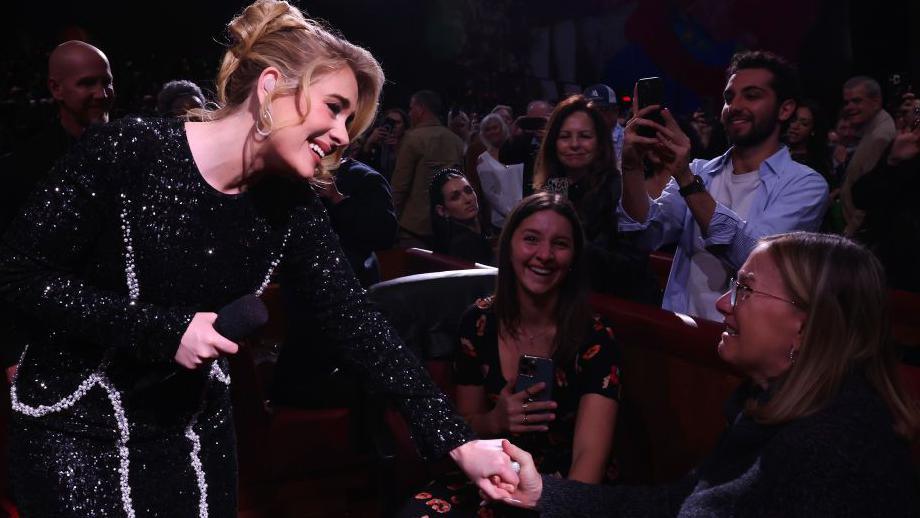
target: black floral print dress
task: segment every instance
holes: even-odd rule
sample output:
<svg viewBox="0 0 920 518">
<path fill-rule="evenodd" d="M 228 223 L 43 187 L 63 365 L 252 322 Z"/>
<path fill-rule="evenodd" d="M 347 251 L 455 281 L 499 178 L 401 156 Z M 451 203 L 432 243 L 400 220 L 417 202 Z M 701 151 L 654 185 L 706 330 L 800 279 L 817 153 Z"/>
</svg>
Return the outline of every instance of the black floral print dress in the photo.
<svg viewBox="0 0 920 518">
<path fill-rule="evenodd" d="M 572 462 L 574 435 L 579 402 L 584 394 L 598 394 L 619 402 L 622 354 L 614 338 L 614 331 L 598 315 L 591 319 L 591 328 L 573 361 L 564 365 L 555 365 L 555 385 L 552 391 L 552 398 L 557 404 L 556 419 L 549 424 L 549 431 L 541 433 L 509 434 L 506 438 L 516 445 L 531 453 L 540 472 L 566 478 Z M 474 385 L 483 387 L 490 401 L 497 401 L 500 391 L 508 384 L 501 371 L 498 336 L 498 319 L 493 310 L 493 299 L 489 297 L 477 300 L 463 315 L 458 332 L 460 346 L 454 360 L 454 380 L 457 385 Z M 527 514 L 504 507 L 479 506 L 480 499 L 476 488 L 459 473 L 454 473 L 434 482 L 416 494 L 399 516 L 430 516 L 446 514 L 458 516 L 514 516 Z M 612 481 L 616 471 L 612 465 L 608 468 L 607 481 Z"/>
</svg>

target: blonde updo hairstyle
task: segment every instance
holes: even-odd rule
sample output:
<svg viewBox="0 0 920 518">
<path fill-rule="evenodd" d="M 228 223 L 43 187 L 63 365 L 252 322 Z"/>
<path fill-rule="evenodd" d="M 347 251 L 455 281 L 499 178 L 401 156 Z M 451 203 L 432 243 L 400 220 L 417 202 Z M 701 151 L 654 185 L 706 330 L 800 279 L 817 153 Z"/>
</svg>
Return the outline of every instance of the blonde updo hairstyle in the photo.
<svg viewBox="0 0 920 518">
<path fill-rule="evenodd" d="M 379 64 L 369 51 L 351 43 L 313 20 L 307 19 L 299 9 L 282 0 L 257 0 L 246 8 L 227 25 L 231 43 L 223 58 L 216 80 L 216 107 L 197 110 L 190 115 L 201 120 L 219 120 L 234 112 L 247 101 L 263 70 L 269 67 L 276 67 L 283 77 L 262 101 L 256 127 L 267 132 L 272 130 L 270 106 L 273 99 L 287 95 L 295 95 L 306 100 L 308 113 L 310 109 L 307 93 L 309 86 L 325 74 L 348 67 L 352 70 L 357 80 L 358 97 L 354 115 L 347 128 L 350 140 L 359 135 L 374 121 L 377 109 L 377 102 L 385 77 Z M 329 175 L 326 171 L 338 163 L 342 149 L 324 159 L 324 166 L 317 171 L 316 178 L 321 180 Z"/>
</svg>

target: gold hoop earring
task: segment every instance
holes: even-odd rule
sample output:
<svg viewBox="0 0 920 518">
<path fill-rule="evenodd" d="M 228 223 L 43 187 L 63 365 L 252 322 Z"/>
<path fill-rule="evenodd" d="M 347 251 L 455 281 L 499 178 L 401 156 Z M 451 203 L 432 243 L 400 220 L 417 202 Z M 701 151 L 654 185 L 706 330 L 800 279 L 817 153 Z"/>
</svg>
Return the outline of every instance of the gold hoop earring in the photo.
<svg viewBox="0 0 920 518">
<path fill-rule="evenodd" d="M 271 110 L 271 103 L 270 102 L 263 104 L 263 105 L 259 112 L 259 117 L 256 123 L 255 128 L 257 134 L 264 138 L 268 138 L 271 134 L 273 129 L 273 120 Z M 264 122 L 267 127 L 265 130 L 260 125 Z"/>
</svg>

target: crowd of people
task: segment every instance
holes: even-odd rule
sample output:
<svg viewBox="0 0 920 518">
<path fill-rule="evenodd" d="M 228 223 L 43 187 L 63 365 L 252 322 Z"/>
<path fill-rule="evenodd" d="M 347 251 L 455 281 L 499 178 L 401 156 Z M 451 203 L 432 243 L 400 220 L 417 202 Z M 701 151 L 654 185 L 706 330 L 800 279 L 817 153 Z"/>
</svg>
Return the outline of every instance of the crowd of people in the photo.
<svg viewBox="0 0 920 518">
<path fill-rule="evenodd" d="M 47 84 L 57 111 L 33 138 L 1 158 L 3 170 L 18 172 L 4 190 L 0 271 L 6 366 L 13 367 L 13 477 L 16 501 L 28 516 L 132 515 L 137 507 L 231 516 L 235 502 L 235 472 L 225 360 L 239 345 L 215 331 L 216 311 L 236 298 L 279 281 L 293 312 L 306 316 L 291 328 L 294 337 L 340 351 L 339 357 L 369 388 L 393 399 L 408 419 L 419 449 L 430 458 L 450 455 L 461 469 L 410 498 L 401 515 L 477 514 L 479 498 L 495 516 L 539 511 L 546 515 L 916 515 L 920 510 L 907 444 L 920 432 L 918 409 L 896 381 L 894 348 L 887 338 L 887 290 L 920 291 L 920 214 L 913 191 L 920 168 L 920 99 L 909 91 L 885 105 L 879 82 L 855 75 L 841 85 L 842 110 L 836 114 L 802 96 L 796 68 L 767 50 L 738 52 L 728 65 L 721 114 L 675 114 L 664 104 L 623 103 L 609 86 L 597 83 L 570 97 L 497 104 L 485 115 L 449 110 L 437 91 L 421 88 L 402 106 L 377 107 L 384 75 L 370 52 L 334 35 L 282 0 L 257 0 L 229 24 L 232 41 L 218 72 L 214 99 L 186 78 L 167 81 L 156 96 L 156 117 L 111 117 L 119 83 L 103 50 L 81 41 L 65 41 L 49 55 Z M 712 455 L 687 477 L 664 488 L 618 486 L 609 465 L 624 361 L 610 324 L 591 315 L 588 293 L 602 293 L 726 324 L 717 352 L 748 379 L 731 400 L 729 427 Z M 413 247 L 499 268 L 494 295 L 474 301 L 460 322 L 454 373 L 458 389 L 454 406 L 434 385 L 382 316 L 366 301 L 363 289 L 381 280 L 375 251 Z M 283 350 L 273 394 L 290 402 L 300 371 L 290 366 L 319 360 L 303 351 Z M 553 379 L 523 388 L 516 384 L 523 357 L 549 360 L 555 367 Z M 672 268 L 663 292 L 648 265 L 651 251 L 673 252 Z M 143 480 L 164 479 L 183 497 L 166 502 Z M 477 437 L 510 439 L 498 452 Z"/>
</svg>

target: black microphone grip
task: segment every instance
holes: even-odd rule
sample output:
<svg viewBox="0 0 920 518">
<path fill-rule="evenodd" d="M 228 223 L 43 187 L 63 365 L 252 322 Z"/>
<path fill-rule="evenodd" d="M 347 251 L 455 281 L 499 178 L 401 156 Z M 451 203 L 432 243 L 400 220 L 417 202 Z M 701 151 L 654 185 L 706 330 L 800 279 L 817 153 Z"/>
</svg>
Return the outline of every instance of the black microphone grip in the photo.
<svg viewBox="0 0 920 518">
<path fill-rule="evenodd" d="M 237 342 L 253 334 L 266 324 L 269 316 L 267 308 L 260 298 L 252 294 L 247 294 L 228 304 L 219 310 L 213 325 L 214 329 L 224 337 L 232 341 Z M 140 392 L 167 381 L 185 368 L 173 365 L 165 375 L 161 369 L 154 369 L 138 379 L 134 386 L 134 392 Z"/>
<path fill-rule="evenodd" d="M 237 342 L 251 335 L 266 324 L 269 316 L 267 308 L 260 298 L 252 294 L 247 294 L 226 305 L 219 311 L 213 326 L 216 331 L 229 340 Z"/>
</svg>

